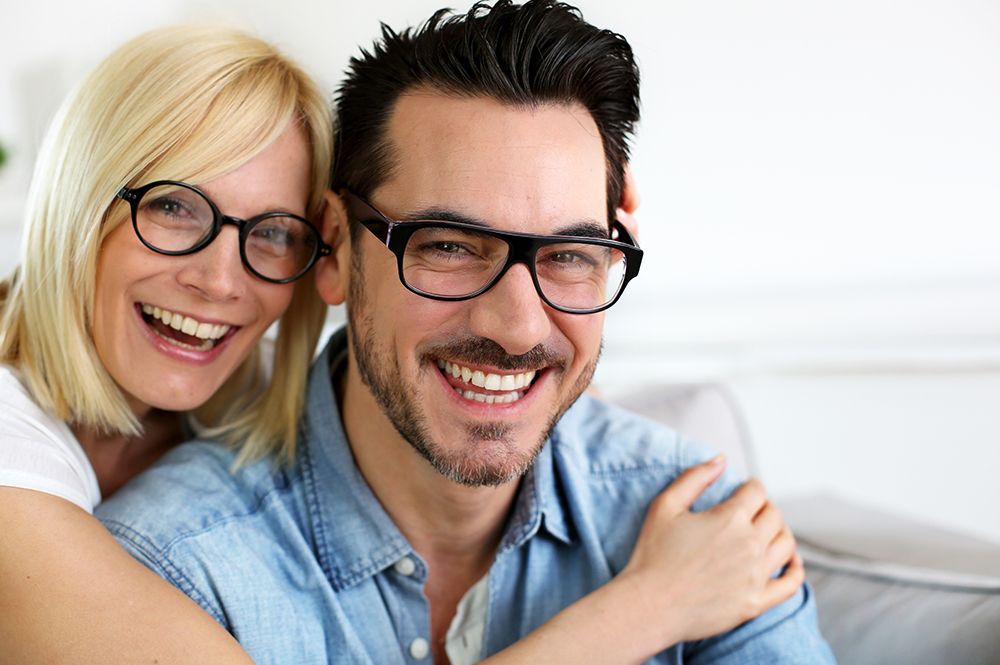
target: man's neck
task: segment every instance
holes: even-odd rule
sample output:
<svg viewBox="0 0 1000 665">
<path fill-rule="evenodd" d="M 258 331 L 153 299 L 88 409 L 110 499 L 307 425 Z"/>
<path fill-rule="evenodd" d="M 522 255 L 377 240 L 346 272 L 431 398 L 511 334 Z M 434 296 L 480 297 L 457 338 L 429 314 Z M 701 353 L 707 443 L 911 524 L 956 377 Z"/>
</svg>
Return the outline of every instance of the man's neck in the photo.
<svg viewBox="0 0 1000 665">
<path fill-rule="evenodd" d="M 388 514 L 415 550 L 429 566 L 425 589 L 430 605 L 435 662 L 443 662 L 443 640 L 459 602 L 469 588 L 486 575 L 496 554 L 519 484 L 516 480 L 497 487 L 468 487 L 450 480 L 432 467 L 396 430 L 356 372 L 347 369 L 341 373 L 337 394 L 345 433 L 360 472 Z"/>
</svg>

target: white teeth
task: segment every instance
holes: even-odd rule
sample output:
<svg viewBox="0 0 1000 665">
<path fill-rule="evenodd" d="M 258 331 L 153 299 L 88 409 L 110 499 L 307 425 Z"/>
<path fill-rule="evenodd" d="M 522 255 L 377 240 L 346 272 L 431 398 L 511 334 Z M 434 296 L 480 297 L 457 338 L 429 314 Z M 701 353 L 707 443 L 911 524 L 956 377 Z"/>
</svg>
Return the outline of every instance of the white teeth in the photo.
<svg viewBox="0 0 1000 665">
<path fill-rule="evenodd" d="M 516 391 L 528 386 L 536 376 L 536 372 L 532 371 L 518 374 L 504 374 L 486 373 L 480 370 L 473 370 L 448 361 L 438 359 L 437 363 L 439 367 L 446 375 L 450 375 L 474 386 L 493 391 Z"/>
<path fill-rule="evenodd" d="M 522 398 L 525 393 L 514 391 L 508 393 L 498 394 L 484 394 L 469 390 L 463 390 L 459 388 L 455 388 L 455 392 L 467 400 L 490 404 L 501 404 L 512 403 Z"/>
<path fill-rule="evenodd" d="M 181 329 L 185 334 L 190 335 L 194 335 L 197 331 L 199 327 L 199 323 L 191 317 L 184 317 L 182 321 Z"/>
<path fill-rule="evenodd" d="M 233 327 L 226 324 L 213 324 L 199 321 L 191 317 L 168 311 L 157 306 L 142 304 L 141 309 L 143 313 L 161 321 L 168 326 L 189 335 L 208 341 L 214 341 L 220 339 Z M 179 343 L 183 347 L 201 349 L 204 344 L 196 347 Z"/>
</svg>

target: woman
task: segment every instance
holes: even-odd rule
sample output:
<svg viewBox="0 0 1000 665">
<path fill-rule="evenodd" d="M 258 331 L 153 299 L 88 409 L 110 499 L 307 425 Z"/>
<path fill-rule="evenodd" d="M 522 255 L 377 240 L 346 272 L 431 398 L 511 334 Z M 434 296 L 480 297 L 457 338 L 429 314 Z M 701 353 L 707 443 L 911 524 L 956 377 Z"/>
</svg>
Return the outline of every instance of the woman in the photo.
<svg viewBox="0 0 1000 665">
<path fill-rule="evenodd" d="M 330 163 L 331 121 L 325 100 L 305 74 L 265 43 L 232 30 L 180 26 L 148 33 L 113 52 L 82 84 L 59 112 L 40 155 L 29 198 L 25 248 L 19 268 L 0 288 L 0 608 L 0 651 L 10 663 L 250 663 L 237 643 L 189 599 L 129 557 L 90 514 L 95 505 L 196 430 L 242 446 L 242 458 L 250 460 L 277 441 L 286 459 L 292 458 L 309 362 L 321 329 L 324 308 L 310 281 L 300 279 L 326 249 L 310 219 L 318 219 Z M 521 643 L 495 658 L 497 662 L 577 662 L 579 653 L 638 660 L 667 646 L 667 640 L 632 618 L 657 609 L 658 583 L 677 563 L 657 555 L 676 515 L 649 520 L 625 575 L 570 608 Z M 682 488 L 692 499 L 722 471 L 719 464 L 695 468 Z M 276 319 L 280 322 L 269 373 L 259 348 L 260 337 Z"/>
<path fill-rule="evenodd" d="M 317 219 L 329 171 L 332 124 L 324 97 L 306 75 L 264 43 L 235 31 L 203 27 L 181 27 L 150 32 L 118 49 L 83 82 L 60 111 L 40 153 L 28 202 L 26 238 L 21 264 L 0 290 L 0 532 L 0 650 L 10 662 L 133 662 L 145 654 L 165 662 L 249 662 L 236 643 L 183 596 L 130 560 L 89 513 L 98 502 L 199 427 L 231 441 L 245 441 L 248 456 L 266 442 L 278 441 L 291 453 L 311 353 L 319 336 L 325 309 L 309 280 L 296 280 L 318 256 L 321 243 L 309 219 Z M 280 318 L 271 377 L 266 379 L 258 344 L 261 335 Z M 279 238 L 295 237 L 301 246 L 283 264 L 275 259 Z M 196 184 L 199 191 L 179 185 L 144 186 L 165 180 Z M 222 214 L 251 221 L 241 226 L 213 213 L 212 204 Z"/>
</svg>

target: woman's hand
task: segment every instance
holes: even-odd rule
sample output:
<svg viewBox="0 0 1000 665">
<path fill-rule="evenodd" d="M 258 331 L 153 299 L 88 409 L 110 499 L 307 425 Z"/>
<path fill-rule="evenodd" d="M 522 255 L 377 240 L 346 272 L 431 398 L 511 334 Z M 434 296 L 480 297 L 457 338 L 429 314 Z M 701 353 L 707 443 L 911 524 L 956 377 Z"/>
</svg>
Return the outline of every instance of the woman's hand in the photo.
<svg viewBox="0 0 1000 665">
<path fill-rule="evenodd" d="M 706 638 L 721 633 L 757 616 L 795 594 L 804 580 L 803 564 L 795 551 L 795 541 L 780 512 L 767 498 L 763 485 L 757 480 L 749 480 L 727 500 L 703 512 L 691 512 L 692 503 L 722 474 L 724 459 L 718 457 L 708 462 L 688 469 L 652 502 L 631 559 L 620 575 L 612 582 L 630 586 L 646 628 L 662 626 L 662 632 L 653 638 L 650 655 L 675 643 Z M 647 617 L 663 617 L 658 621 L 649 621 Z M 780 576 L 772 577 L 783 568 Z"/>
<path fill-rule="evenodd" d="M 699 514 L 689 511 L 693 503 L 721 474 L 725 465 L 721 456 L 686 471 L 653 500 L 631 558 L 625 569 L 615 579 L 568 607 L 513 646 L 483 662 L 492 665 L 523 663 L 575 664 L 581 662 L 614 664 L 643 662 L 675 644 L 719 634 L 755 617 L 793 595 L 801 585 L 805 575 L 801 560 L 795 553 L 795 543 L 778 510 L 767 500 L 761 483 L 748 481 L 727 500 Z M 784 574 L 773 580 L 772 574 L 786 564 Z"/>
</svg>

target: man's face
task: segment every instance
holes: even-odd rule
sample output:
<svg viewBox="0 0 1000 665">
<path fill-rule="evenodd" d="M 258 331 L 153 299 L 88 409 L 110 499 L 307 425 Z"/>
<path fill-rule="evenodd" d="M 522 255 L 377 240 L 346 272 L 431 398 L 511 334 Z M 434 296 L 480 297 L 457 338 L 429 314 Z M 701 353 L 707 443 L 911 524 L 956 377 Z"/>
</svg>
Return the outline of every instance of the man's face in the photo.
<svg viewBox="0 0 1000 665">
<path fill-rule="evenodd" d="M 530 465 L 556 421 L 589 384 L 600 352 L 603 314 L 576 315 L 557 312 L 540 301 L 526 265 L 514 265 L 491 290 L 469 301 L 441 302 L 414 295 L 398 281 L 394 255 L 364 230 L 353 247 L 348 286 L 348 313 L 354 362 L 349 369 L 357 372 L 397 431 L 438 470 L 456 482 L 471 485 L 498 485 L 517 477 Z M 369 198 L 384 214 L 399 220 L 437 218 L 474 220 L 495 229 L 553 235 L 584 224 L 606 226 L 605 163 L 599 132 L 590 114 L 580 105 L 547 104 L 533 109 L 507 106 L 486 98 L 452 98 L 431 91 L 402 96 L 388 124 L 395 168 Z"/>
</svg>

